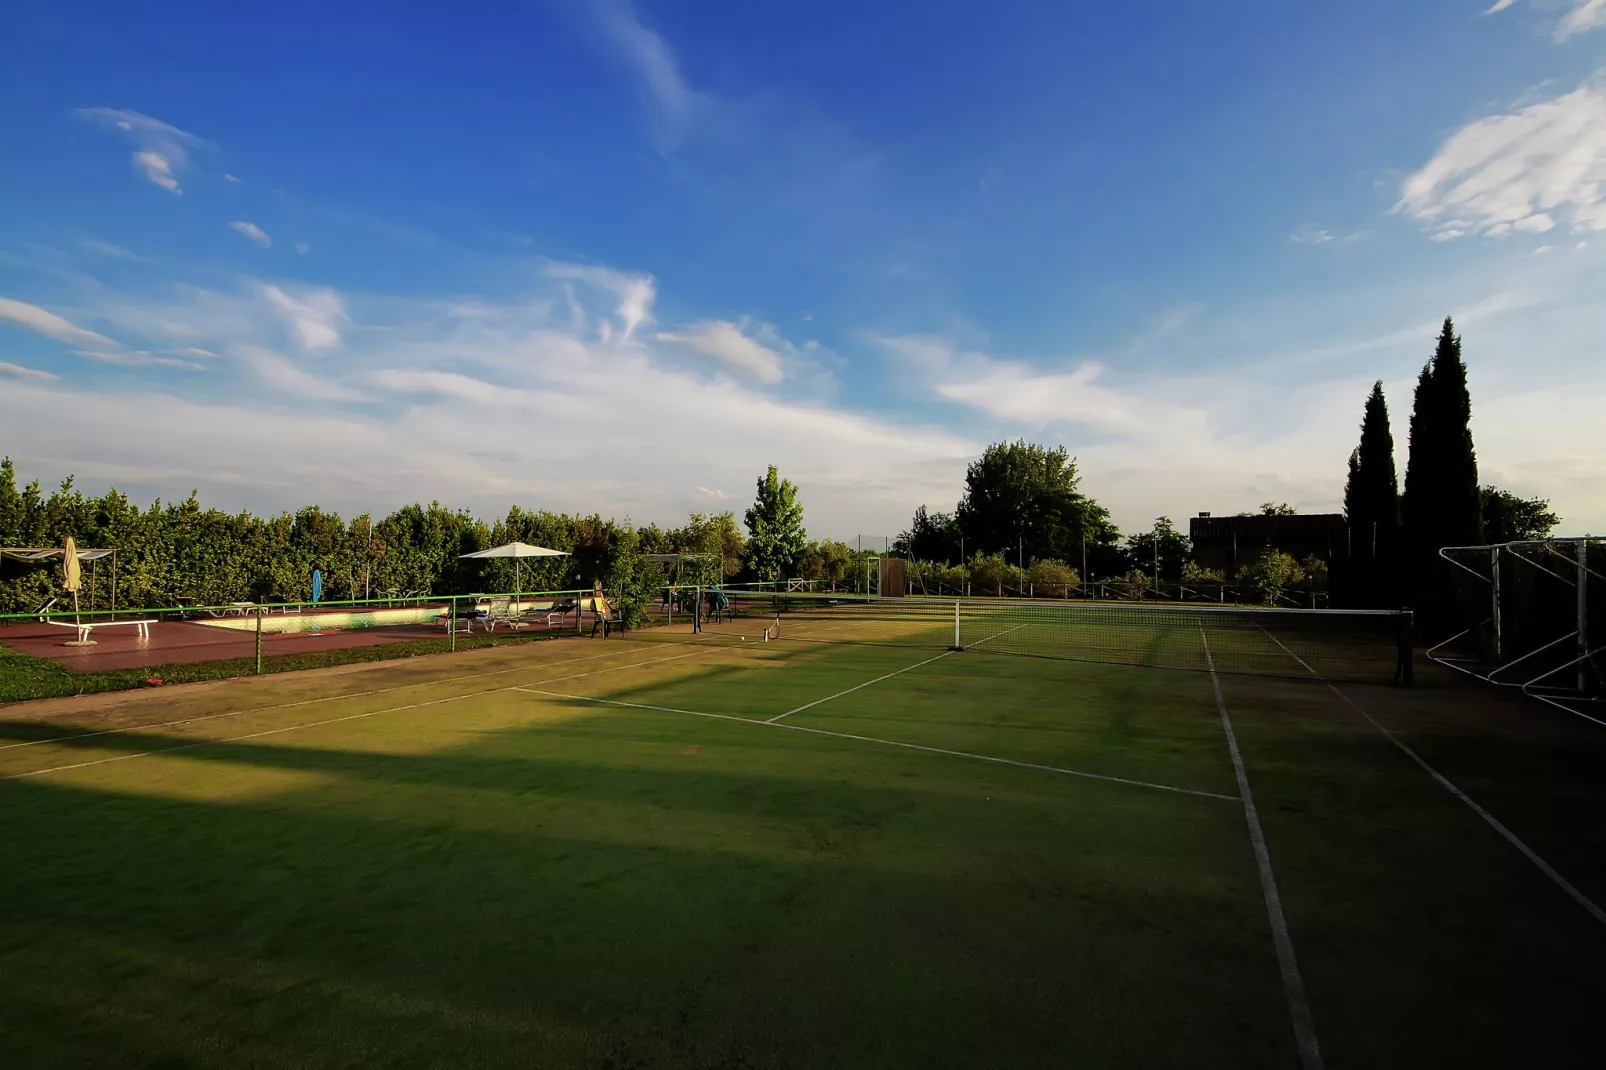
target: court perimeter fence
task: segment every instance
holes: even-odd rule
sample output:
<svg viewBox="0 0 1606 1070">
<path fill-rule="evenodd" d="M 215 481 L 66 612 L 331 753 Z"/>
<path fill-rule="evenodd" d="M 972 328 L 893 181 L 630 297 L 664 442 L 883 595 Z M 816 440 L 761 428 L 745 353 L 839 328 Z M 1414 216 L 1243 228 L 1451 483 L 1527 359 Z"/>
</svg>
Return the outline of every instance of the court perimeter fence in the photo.
<svg viewBox="0 0 1606 1070">
<path fill-rule="evenodd" d="M 183 677 L 250 674 L 358 660 L 376 660 L 481 647 L 498 641 L 582 633 L 598 622 L 592 590 L 571 590 L 453 595 L 416 595 L 340 601 L 252 603 L 79 610 L 50 608 L 36 612 L 0 615 L 0 644 L 12 653 L 40 657 L 77 672 L 189 666 Z M 210 663 L 228 663 L 204 672 L 199 667 Z"/>
<path fill-rule="evenodd" d="M 96 690 L 451 652 L 507 642 L 612 632 L 622 609 L 634 635 L 677 640 L 698 637 L 887 645 L 1021 655 L 1127 665 L 1344 680 L 1411 682 L 1410 611 L 1318 610 L 1079 600 L 853 596 L 783 588 L 775 585 L 684 586 L 648 589 L 629 600 L 611 599 L 600 616 L 591 590 L 392 597 L 360 600 L 50 611 L 0 616 L 0 647 L 25 657 L 0 668 L 0 675 L 19 672 L 28 657 L 45 660 Z M 0 689 L 9 698 L 34 697 L 36 691 L 14 686 Z"/>
</svg>

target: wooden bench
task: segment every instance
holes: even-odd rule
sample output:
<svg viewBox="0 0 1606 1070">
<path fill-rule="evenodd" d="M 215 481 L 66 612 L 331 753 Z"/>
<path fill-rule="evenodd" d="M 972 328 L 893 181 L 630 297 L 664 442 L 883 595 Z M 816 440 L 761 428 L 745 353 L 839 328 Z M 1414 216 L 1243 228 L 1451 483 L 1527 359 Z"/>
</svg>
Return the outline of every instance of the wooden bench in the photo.
<svg viewBox="0 0 1606 1070">
<path fill-rule="evenodd" d="M 59 621 L 45 621 L 50 625 L 76 629 L 79 643 L 89 641 L 91 632 L 97 628 L 128 626 L 136 627 L 138 638 L 149 639 L 148 625 L 158 622 L 152 618 L 133 620 L 94 622 L 87 623 Z"/>
</svg>

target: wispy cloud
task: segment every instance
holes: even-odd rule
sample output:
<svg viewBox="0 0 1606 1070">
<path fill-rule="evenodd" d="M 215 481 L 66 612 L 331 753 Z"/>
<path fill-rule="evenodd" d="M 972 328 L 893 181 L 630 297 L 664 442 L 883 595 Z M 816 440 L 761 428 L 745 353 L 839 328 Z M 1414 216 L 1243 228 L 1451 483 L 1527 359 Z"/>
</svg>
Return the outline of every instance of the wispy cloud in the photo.
<svg viewBox="0 0 1606 1070">
<path fill-rule="evenodd" d="M 0 297 L 0 321 L 9 322 L 62 342 L 80 346 L 91 346 L 114 349 L 119 348 L 119 343 L 104 335 L 79 327 L 62 317 L 35 305 L 8 298 Z"/>
<path fill-rule="evenodd" d="M 233 183 L 239 183 L 241 180 L 236 176 L 231 173 L 225 172 L 222 177 L 226 182 Z"/>
<path fill-rule="evenodd" d="M 293 250 L 299 255 L 306 255 L 310 250 L 310 246 L 307 242 L 301 241 L 293 242 Z"/>
<path fill-rule="evenodd" d="M 168 367 L 186 370 L 201 370 L 202 366 L 193 362 L 173 357 L 156 355 L 146 351 L 135 351 L 115 350 L 105 351 L 76 349 L 71 351 L 76 355 L 105 364 L 128 367 Z"/>
<path fill-rule="evenodd" d="M 57 381 L 59 377 L 51 373 L 7 362 L 0 362 L 0 377 L 40 382 Z"/>
<path fill-rule="evenodd" d="M 780 354 L 747 336 L 736 324 L 721 319 L 693 324 L 679 331 L 657 333 L 657 340 L 713 359 L 729 370 L 765 383 L 777 383 L 783 379 L 782 362 Z"/>
<path fill-rule="evenodd" d="M 289 322 L 297 343 L 304 349 L 325 349 L 339 345 L 342 340 L 337 326 L 346 321 L 347 317 L 341 295 L 328 288 L 311 289 L 299 297 L 293 297 L 277 285 L 265 285 L 261 292 L 273 309 Z"/>
<path fill-rule="evenodd" d="M 271 237 L 260 227 L 252 222 L 244 221 L 234 221 L 228 224 L 230 228 L 236 231 L 263 248 L 271 247 L 272 243 Z"/>
<path fill-rule="evenodd" d="M 1364 235 L 1362 231 L 1346 232 L 1334 231 L 1311 224 L 1305 224 L 1289 234 L 1290 243 L 1308 245 L 1347 244 L 1357 240 Z"/>
<path fill-rule="evenodd" d="M 133 143 L 136 147 L 130 158 L 135 170 L 152 183 L 175 194 L 182 193 L 177 174 L 188 165 L 190 150 L 210 147 L 209 143 L 193 134 L 144 114 L 132 110 L 96 107 L 77 109 L 73 114 L 83 120 Z"/>
<path fill-rule="evenodd" d="M 1553 39 L 1559 43 L 1577 35 L 1606 25 L 1606 0 L 1538 0 L 1533 6 L 1551 9 L 1563 8 L 1566 12 L 1557 22 L 1552 32 Z M 1514 6 L 1518 0 L 1498 0 L 1484 11 L 1484 15 L 1493 15 Z"/>
<path fill-rule="evenodd" d="M 116 244 L 95 239 L 83 239 L 79 244 L 86 250 L 111 258 L 137 262 L 149 262 L 147 258 Z"/>
<path fill-rule="evenodd" d="M 658 120 L 659 147 L 666 152 L 673 149 L 692 123 L 697 109 L 709 101 L 710 97 L 691 88 L 682 75 L 674 52 L 661 35 L 644 25 L 627 0 L 603 0 L 592 7 L 597 23 L 620 58 L 633 69 L 653 99 Z"/>
<path fill-rule="evenodd" d="M 1427 223 L 1435 240 L 1453 240 L 1473 233 L 1496 237 L 1514 232 L 1543 233 L 1569 222 L 1574 231 L 1606 230 L 1606 88 L 1597 77 L 1565 95 L 1471 122 L 1447 139 L 1424 167 L 1405 180 L 1396 209 Z"/>
<path fill-rule="evenodd" d="M 551 263 L 546 272 L 554 278 L 580 280 L 612 292 L 618 299 L 615 314 L 623 326 L 617 341 L 622 343 L 630 341 L 637 327 L 651 322 L 651 310 L 656 298 L 656 281 L 651 275 L 625 272 L 599 266 L 564 263 Z M 605 343 L 613 338 L 613 328 L 605 323 L 602 328 L 602 339 Z"/>
</svg>

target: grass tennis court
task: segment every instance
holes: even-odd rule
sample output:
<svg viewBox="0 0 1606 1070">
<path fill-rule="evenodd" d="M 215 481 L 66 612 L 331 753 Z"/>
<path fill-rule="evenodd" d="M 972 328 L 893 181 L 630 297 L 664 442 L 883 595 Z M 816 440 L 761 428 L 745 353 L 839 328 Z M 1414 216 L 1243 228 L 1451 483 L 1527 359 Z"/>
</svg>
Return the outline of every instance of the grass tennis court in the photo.
<svg viewBox="0 0 1606 1070">
<path fill-rule="evenodd" d="M 6 1065 L 191 1066 L 1300 1066 L 1296 1019 L 1217 697 L 1218 683 L 1254 800 L 1322 1066 L 1589 1064 L 1605 1054 L 1598 1021 L 1606 984 L 1606 926 L 1587 909 L 1606 893 L 1606 820 L 1597 786 L 1606 746 L 1589 728 L 1431 676 L 1414 690 L 1027 657 L 829 639 L 851 620 L 785 621 L 780 642 L 743 618 L 697 636 L 660 629 L 618 643 L 569 639 L 438 657 L 0 708 L 0 1061 Z M 1556 869 L 1566 891 L 1371 723 L 1388 729 Z"/>
</svg>

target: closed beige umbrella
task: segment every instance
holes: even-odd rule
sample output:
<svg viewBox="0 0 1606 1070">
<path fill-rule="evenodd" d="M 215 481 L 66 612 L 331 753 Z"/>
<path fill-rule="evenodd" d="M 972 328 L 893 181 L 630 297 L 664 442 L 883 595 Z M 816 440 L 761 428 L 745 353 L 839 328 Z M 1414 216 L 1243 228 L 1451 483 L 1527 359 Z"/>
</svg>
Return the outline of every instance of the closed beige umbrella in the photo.
<svg viewBox="0 0 1606 1070">
<path fill-rule="evenodd" d="M 82 571 L 75 540 L 69 535 L 65 541 L 63 553 L 62 573 L 63 585 L 73 596 L 75 616 L 75 623 L 79 623 L 79 612 L 78 593 L 82 583 Z M 80 646 L 85 645 L 94 645 L 95 641 L 90 639 L 69 641 L 66 645 Z"/>
</svg>

